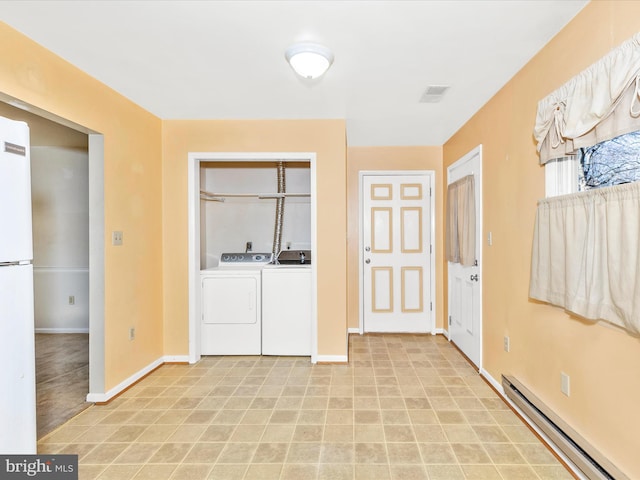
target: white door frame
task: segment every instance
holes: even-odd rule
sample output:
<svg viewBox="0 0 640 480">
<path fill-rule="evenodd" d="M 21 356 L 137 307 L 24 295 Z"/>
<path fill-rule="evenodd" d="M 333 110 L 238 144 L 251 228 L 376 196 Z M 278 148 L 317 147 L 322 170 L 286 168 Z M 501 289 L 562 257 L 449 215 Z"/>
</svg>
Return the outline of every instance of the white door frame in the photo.
<svg viewBox="0 0 640 480">
<path fill-rule="evenodd" d="M 317 329 L 318 325 L 317 306 L 317 264 L 319 260 L 317 250 L 316 153 L 312 152 L 189 152 L 188 157 L 188 248 L 189 330 L 189 350 L 188 359 L 191 364 L 198 362 L 201 358 L 200 331 L 201 306 L 200 297 L 200 168 L 200 162 L 273 162 L 277 161 L 292 162 L 309 162 L 310 166 L 311 247 L 312 257 L 311 274 L 311 362 L 316 364 L 318 355 L 317 342 Z"/>
<path fill-rule="evenodd" d="M 100 133 L 47 111 L 33 104 L 29 104 L 0 91 L 0 101 L 8 104 L 16 108 L 36 115 L 48 121 L 58 124 L 88 135 L 88 178 L 89 200 L 89 358 L 89 386 L 86 399 L 88 402 L 105 401 L 104 394 L 106 390 L 105 359 L 105 233 L 104 196 L 104 137 Z"/>
<path fill-rule="evenodd" d="M 480 194 L 477 199 L 477 209 L 480 213 L 476 219 L 476 231 L 481 233 L 476 237 L 480 239 L 477 246 L 478 276 L 478 316 L 479 334 L 478 338 L 479 344 L 479 356 L 477 368 L 482 372 L 483 350 L 483 246 L 483 207 L 482 158 L 482 145 L 478 145 L 447 168 L 447 186 L 451 183 L 449 179 L 453 170 L 475 156 L 479 157 L 480 170 L 477 172 L 478 182 L 475 184 L 480 186 Z M 451 298 L 451 277 L 449 274 L 449 264 L 447 261 L 447 276 L 448 280 L 447 301 L 447 315 L 445 319 L 446 335 L 449 341 L 451 341 L 451 334 L 448 321 L 451 308 L 450 304 Z"/>
<path fill-rule="evenodd" d="M 432 304 L 429 313 L 429 318 L 432 336 L 436 334 L 435 316 L 436 308 L 435 281 L 435 264 L 433 252 L 435 251 L 435 232 L 436 228 L 435 219 L 435 170 L 398 170 L 382 171 L 378 170 L 372 171 L 364 170 L 366 171 L 359 171 L 359 203 L 358 207 L 359 223 L 359 240 L 358 257 L 359 279 L 359 334 L 364 334 L 364 240 L 363 236 L 364 226 L 364 218 L 363 211 L 364 199 L 363 182 L 364 176 L 372 176 L 415 175 L 428 176 L 428 182 L 431 196 L 430 205 L 430 215 L 431 219 L 430 230 L 431 259 L 430 264 L 430 295 Z"/>
<path fill-rule="evenodd" d="M 87 402 L 93 398 L 103 398 L 106 391 L 105 356 L 105 241 L 104 188 L 104 135 L 90 132 L 88 136 L 89 186 L 89 353 L 89 390 L 87 396 Z"/>
</svg>

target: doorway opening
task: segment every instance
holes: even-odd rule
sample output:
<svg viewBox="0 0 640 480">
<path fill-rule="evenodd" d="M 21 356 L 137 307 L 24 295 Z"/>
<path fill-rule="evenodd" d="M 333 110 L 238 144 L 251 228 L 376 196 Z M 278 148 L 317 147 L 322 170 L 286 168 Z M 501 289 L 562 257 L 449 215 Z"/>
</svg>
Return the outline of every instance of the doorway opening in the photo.
<svg viewBox="0 0 640 480">
<path fill-rule="evenodd" d="M 188 361 L 193 364 L 200 360 L 202 349 L 201 343 L 202 331 L 201 319 L 202 315 L 201 278 L 201 270 L 207 267 L 212 259 L 208 255 L 203 247 L 201 225 L 204 211 L 201 207 L 202 166 L 207 164 L 216 165 L 230 164 L 271 163 L 277 162 L 309 164 L 310 233 L 309 238 L 311 258 L 316 259 L 317 240 L 316 175 L 316 154 L 307 152 L 263 152 L 229 153 L 211 152 L 209 153 L 190 153 L 188 157 L 188 212 L 189 234 L 189 352 Z M 312 260 L 311 267 L 311 363 L 317 362 L 317 273 L 316 262 Z M 210 198 L 216 199 L 219 195 L 214 195 Z"/>
<path fill-rule="evenodd" d="M 460 219 L 472 217 L 473 232 L 468 224 L 456 228 L 464 229 L 466 235 L 474 238 L 475 261 L 448 261 L 448 337 L 476 366 L 478 370 L 482 370 L 482 227 L 482 146 L 480 145 L 447 168 L 448 195 L 459 195 L 452 193 L 451 185 L 466 180 L 472 180 L 473 189 L 467 188 L 466 192 L 473 198 L 473 211 L 461 211 L 456 214 L 457 223 L 466 223 Z M 449 218 L 447 228 L 452 229 Z M 468 198 L 466 202 L 457 202 L 469 205 Z M 451 205 L 452 199 L 448 198 L 447 202 Z"/>
<path fill-rule="evenodd" d="M 103 140 L 102 135 L 6 95 L 0 93 L 0 116 L 28 123 L 30 131 L 32 184 L 32 207 L 34 250 L 34 301 L 36 344 L 36 409 L 38 438 L 42 437 L 90 405 L 90 393 L 104 391 L 104 275 Z"/>
</svg>

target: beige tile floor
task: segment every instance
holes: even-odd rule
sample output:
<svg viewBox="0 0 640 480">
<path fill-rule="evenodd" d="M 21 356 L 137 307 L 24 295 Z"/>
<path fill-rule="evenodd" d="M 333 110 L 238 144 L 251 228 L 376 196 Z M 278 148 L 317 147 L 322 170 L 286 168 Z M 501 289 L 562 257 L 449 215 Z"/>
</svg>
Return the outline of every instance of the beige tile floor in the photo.
<svg viewBox="0 0 640 480">
<path fill-rule="evenodd" d="M 515 479 L 569 479 L 574 478 L 487 385 L 444 337 L 425 335 L 351 335 L 349 365 L 311 365 L 307 358 L 277 357 L 206 357 L 196 365 L 165 365 L 106 406 L 93 406 L 39 441 L 39 453 L 78 453 L 81 479 L 286 480 L 328 479 L 396 480 Z"/>
</svg>

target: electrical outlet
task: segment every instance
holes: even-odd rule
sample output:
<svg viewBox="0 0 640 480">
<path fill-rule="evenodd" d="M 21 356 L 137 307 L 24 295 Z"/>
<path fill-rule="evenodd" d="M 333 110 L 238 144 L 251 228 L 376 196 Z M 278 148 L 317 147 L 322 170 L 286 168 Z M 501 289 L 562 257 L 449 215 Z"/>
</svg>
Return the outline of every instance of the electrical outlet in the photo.
<svg viewBox="0 0 640 480">
<path fill-rule="evenodd" d="M 510 352 L 510 337 L 508 336 L 504 336 L 503 344 L 505 353 L 506 352 Z"/>
<path fill-rule="evenodd" d="M 75 305 L 75 296 L 71 295 L 68 298 L 68 304 L 71 305 Z"/>
<path fill-rule="evenodd" d="M 567 373 L 561 372 L 561 392 L 568 397 L 570 396 L 570 377 Z"/>
<path fill-rule="evenodd" d="M 123 243 L 123 232 L 121 231 L 113 231 L 112 234 L 112 245 L 117 246 L 121 246 Z"/>
<path fill-rule="evenodd" d="M 130 327 L 129 332 L 129 340 L 134 340 L 135 338 L 135 329 L 134 327 Z"/>
</svg>

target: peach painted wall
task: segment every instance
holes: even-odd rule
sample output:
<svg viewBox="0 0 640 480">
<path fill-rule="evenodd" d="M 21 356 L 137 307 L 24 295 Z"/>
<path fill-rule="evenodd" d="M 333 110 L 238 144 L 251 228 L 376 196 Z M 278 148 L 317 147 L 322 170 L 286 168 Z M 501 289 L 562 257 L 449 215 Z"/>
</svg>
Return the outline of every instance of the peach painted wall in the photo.
<svg viewBox="0 0 640 480">
<path fill-rule="evenodd" d="M 544 196 L 544 169 L 539 165 L 532 134 L 538 101 L 640 30 L 640 2 L 598 1 L 591 3 L 571 22 L 456 134 L 444 146 L 444 169 L 479 144 L 483 145 L 484 203 L 484 296 L 483 300 L 484 340 L 483 367 L 499 382 L 501 374 L 513 374 L 631 478 L 640 478 L 640 460 L 638 453 L 640 382 L 640 340 L 605 323 L 589 323 L 569 316 L 561 309 L 528 300 L 530 262 L 536 201 Z M 571 377 L 571 396 L 567 397 L 560 392 L 560 371 Z M 511 353 L 503 352 L 503 335 L 511 336 Z M 487 232 L 493 233 L 493 246 L 487 246 Z"/>
<path fill-rule="evenodd" d="M 163 121 L 163 172 L 164 264 L 165 354 L 184 355 L 188 353 L 188 275 L 187 160 L 189 152 L 317 152 L 317 252 L 318 286 L 318 355 L 346 355 L 346 171 L 345 122 L 341 120 L 289 120 L 179 121 Z"/>
<path fill-rule="evenodd" d="M 105 247 L 105 391 L 110 389 L 161 356 L 163 352 L 162 304 L 158 300 L 162 296 L 161 159 L 161 123 L 159 119 L 6 25 L 0 22 L 0 85 L 3 93 L 104 135 Z M 110 234 L 111 230 L 123 230 L 124 246 L 111 247 Z M 136 339 L 129 342 L 128 333 L 130 326 L 136 327 Z"/>
<path fill-rule="evenodd" d="M 347 152 L 347 220 L 348 224 L 347 239 L 347 261 L 348 281 L 347 285 L 348 303 L 348 328 L 359 328 L 359 294 L 360 290 L 358 261 L 359 253 L 359 172 L 366 170 L 372 171 L 379 170 L 435 170 L 435 219 L 436 239 L 435 250 L 433 258 L 436 263 L 436 296 L 435 300 L 436 312 L 436 328 L 442 328 L 444 297 L 442 278 L 442 266 L 443 244 L 440 240 L 440 235 L 443 227 L 442 220 L 443 207 L 442 203 L 443 193 L 441 186 L 442 182 L 442 146 L 418 146 L 414 147 L 348 147 Z"/>
</svg>

